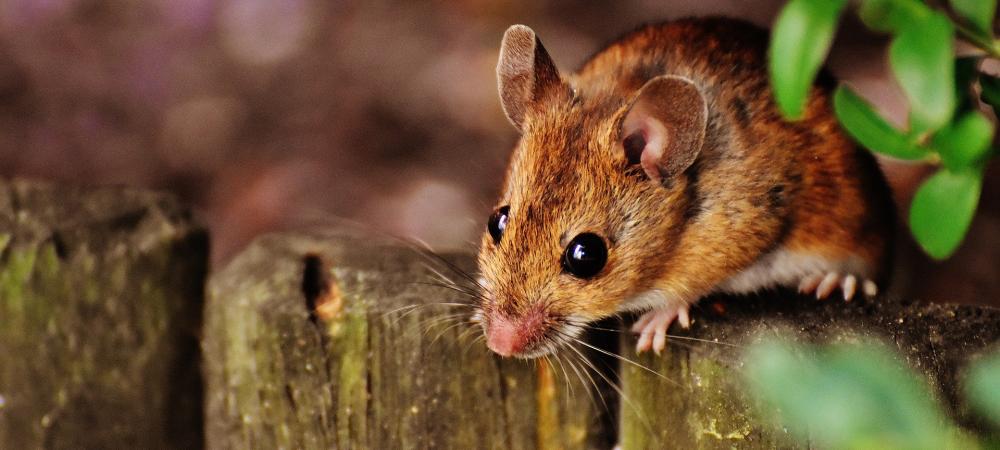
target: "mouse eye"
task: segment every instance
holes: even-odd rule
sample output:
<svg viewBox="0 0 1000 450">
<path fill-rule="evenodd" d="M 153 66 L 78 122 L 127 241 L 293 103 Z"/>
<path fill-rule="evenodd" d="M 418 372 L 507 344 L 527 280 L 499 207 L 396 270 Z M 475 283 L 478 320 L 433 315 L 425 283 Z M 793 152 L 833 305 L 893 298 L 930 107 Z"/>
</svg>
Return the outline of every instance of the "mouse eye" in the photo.
<svg viewBox="0 0 1000 450">
<path fill-rule="evenodd" d="M 509 206 L 503 206 L 494 211 L 488 220 L 487 229 L 493 240 L 494 244 L 499 244 L 508 221 Z"/>
<path fill-rule="evenodd" d="M 571 240 L 565 249 L 562 261 L 562 266 L 565 271 L 578 278 L 590 278 L 598 274 L 606 264 L 608 253 L 604 240 L 596 234 L 590 233 L 582 233 Z"/>
</svg>

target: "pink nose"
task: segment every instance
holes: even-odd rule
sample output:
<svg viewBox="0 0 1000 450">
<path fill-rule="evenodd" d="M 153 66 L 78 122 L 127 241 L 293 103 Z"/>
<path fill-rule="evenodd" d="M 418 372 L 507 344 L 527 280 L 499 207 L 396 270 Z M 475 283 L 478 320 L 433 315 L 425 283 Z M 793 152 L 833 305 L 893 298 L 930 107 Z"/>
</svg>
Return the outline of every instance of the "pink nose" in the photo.
<svg viewBox="0 0 1000 450">
<path fill-rule="evenodd" d="M 487 332 L 487 344 L 490 349 L 501 356 L 509 356 L 518 353 L 524 349 L 526 341 L 524 332 L 519 332 L 517 325 L 513 322 L 506 318 L 500 317 L 496 317 L 489 321 Z"/>
</svg>

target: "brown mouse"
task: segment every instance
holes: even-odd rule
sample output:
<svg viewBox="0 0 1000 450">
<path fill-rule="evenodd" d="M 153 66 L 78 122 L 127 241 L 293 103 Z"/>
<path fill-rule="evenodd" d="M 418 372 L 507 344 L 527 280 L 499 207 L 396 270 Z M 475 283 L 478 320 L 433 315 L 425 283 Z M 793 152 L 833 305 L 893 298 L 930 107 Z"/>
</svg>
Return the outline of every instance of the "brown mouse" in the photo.
<svg viewBox="0 0 1000 450">
<path fill-rule="evenodd" d="M 645 311 L 632 330 L 640 334 L 636 350 L 663 350 L 669 324 L 689 325 L 689 306 L 710 293 L 749 293 L 769 288 L 795 287 L 824 299 L 837 290 L 849 301 L 858 291 L 872 297 L 885 276 L 894 215 L 890 193 L 873 157 L 845 136 L 831 111 L 831 83 L 825 75 L 811 91 L 802 121 L 784 121 L 774 103 L 766 69 L 767 32 L 743 21 L 720 18 L 678 20 L 639 28 L 606 46 L 573 74 L 561 74 L 531 28 L 516 24 L 504 34 L 497 71 L 502 108 L 521 136 L 512 153 L 500 200 L 488 223 L 478 256 L 484 298 L 477 316 L 485 330 L 488 346 L 499 355 L 529 358 L 548 354 L 581 334 L 587 323 L 627 311 Z"/>
</svg>

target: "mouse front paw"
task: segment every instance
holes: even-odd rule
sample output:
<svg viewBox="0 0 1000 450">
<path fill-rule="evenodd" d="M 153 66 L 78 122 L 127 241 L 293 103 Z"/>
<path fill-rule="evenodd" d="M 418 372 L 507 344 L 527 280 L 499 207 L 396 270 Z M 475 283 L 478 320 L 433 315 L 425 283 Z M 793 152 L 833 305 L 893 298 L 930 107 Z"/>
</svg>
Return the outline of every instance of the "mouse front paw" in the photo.
<svg viewBox="0 0 1000 450">
<path fill-rule="evenodd" d="M 866 297 L 874 297 L 878 292 L 878 288 L 876 284 L 873 280 L 858 277 L 851 274 L 842 274 L 834 272 L 823 274 L 815 274 L 804 278 L 800 283 L 798 289 L 800 293 L 814 295 L 818 299 L 822 300 L 828 298 L 838 287 L 841 291 L 845 301 L 849 301 L 854 298 L 859 286 L 859 279 L 862 280 L 860 286 L 862 294 Z"/>
<path fill-rule="evenodd" d="M 685 303 L 679 303 L 646 312 L 637 320 L 631 329 L 632 332 L 638 334 L 639 338 L 636 347 L 637 354 L 652 349 L 658 356 L 665 347 L 668 327 L 676 320 L 684 328 L 690 328 L 689 305 Z"/>
</svg>

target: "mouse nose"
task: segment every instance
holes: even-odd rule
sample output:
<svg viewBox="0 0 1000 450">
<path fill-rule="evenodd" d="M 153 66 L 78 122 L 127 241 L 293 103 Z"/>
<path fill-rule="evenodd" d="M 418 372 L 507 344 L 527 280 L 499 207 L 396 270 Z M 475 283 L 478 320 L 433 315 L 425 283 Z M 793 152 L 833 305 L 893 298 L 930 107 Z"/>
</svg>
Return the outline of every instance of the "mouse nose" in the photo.
<svg viewBox="0 0 1000 450">
<path fill-rule="evenodd" d="M 523 350 L 525 344 L 524 333 L 520 333 L 516 324 L 512 321 L 503 317 L 497 317 L 489 321 L 487 332 L 487 346 L 494 352 L 502 356 L 508 357 Z"/>
<path fill-rule="evenodd" d="M 488 348 L 502 356 L 515 356 L 530 350 L 536 343 L 544 338 L 547 326 L 544 312 L 537 308 L 529 313 L 511 318 L 501 314 L 490 315 L 486 331 Z"/>
</svg>

